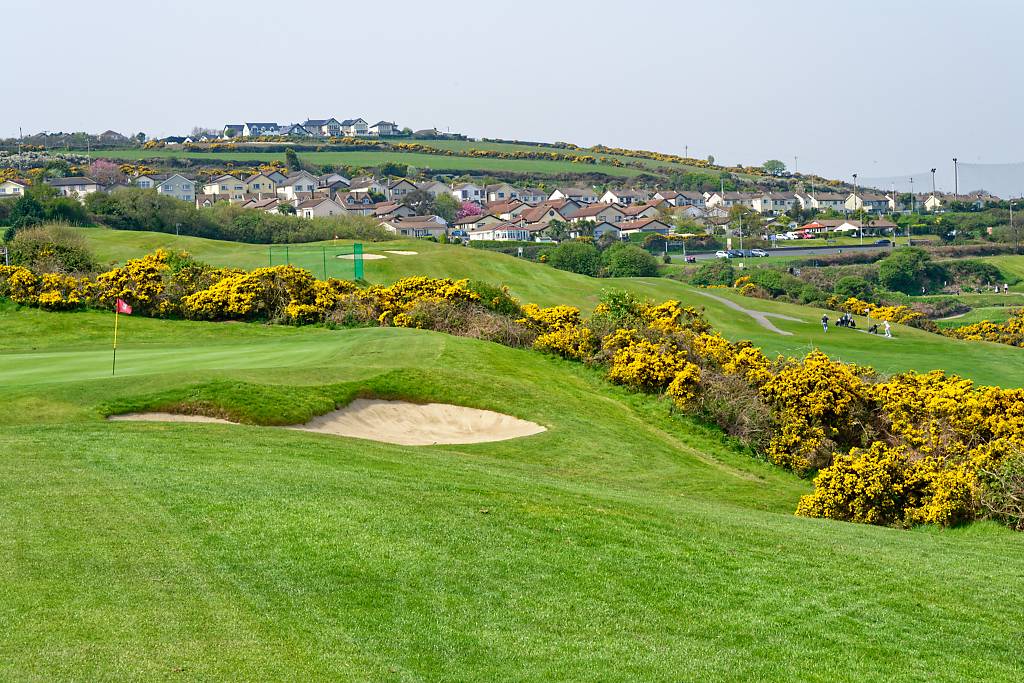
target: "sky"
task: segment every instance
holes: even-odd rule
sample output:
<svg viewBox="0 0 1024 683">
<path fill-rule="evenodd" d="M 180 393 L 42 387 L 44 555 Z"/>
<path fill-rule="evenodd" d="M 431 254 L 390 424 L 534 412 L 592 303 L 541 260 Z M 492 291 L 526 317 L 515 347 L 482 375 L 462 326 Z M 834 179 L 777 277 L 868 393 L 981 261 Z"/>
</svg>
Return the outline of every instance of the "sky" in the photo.
<svg viewBox="0 0 1024 683">
<path fill-rule="evenodd" d="M 472 136 L 609 145 L 715 158 L 717 163 L 755 165 L 773 157 L 798 170 L 842 179 L 894 176 L 936 168 L 938 189 L 952 189 L 952 156 L 970 164 L 1024 161 L 1018 126 L 1024 101 L 1020 33 L 1024 4 L 1015 0 L 862 0 L 848 4 L 823 0 L 757 0 L 588 2 L 517 0 L 507 3 L 434 0 L 311 4 L 250 0 L 241 3 L 137 0 L 20 2 L 1 0 L 7 72 L 0 82 L 0 137 L 40 131 L 114 130 L 162 135 L 187 133 L 196 125 L 220 128 L 224 123 L 362 117 L 372 123 L 383 119 L 416 129 L 435 127 Z"/>
</svg>

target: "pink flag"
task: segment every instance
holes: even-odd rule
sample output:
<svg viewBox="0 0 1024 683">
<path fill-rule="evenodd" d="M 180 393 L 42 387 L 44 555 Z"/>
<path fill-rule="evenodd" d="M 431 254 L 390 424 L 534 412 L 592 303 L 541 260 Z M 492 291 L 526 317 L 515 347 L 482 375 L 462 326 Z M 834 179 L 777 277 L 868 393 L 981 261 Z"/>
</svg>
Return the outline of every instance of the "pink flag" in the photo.
<svg viewBox="0 0 1024 683">
<path fill-rule="evenodd" d="M 125 302 L 121 299 L 117 297 L 115 311 L 120 314 L 131 315 L 132 313 L 132 307 Z"/>
</svg>

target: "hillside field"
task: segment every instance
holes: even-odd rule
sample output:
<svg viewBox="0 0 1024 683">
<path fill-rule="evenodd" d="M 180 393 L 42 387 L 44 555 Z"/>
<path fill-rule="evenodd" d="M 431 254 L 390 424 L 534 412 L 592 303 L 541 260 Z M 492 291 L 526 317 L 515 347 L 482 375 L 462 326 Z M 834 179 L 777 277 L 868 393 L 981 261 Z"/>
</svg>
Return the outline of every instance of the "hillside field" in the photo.
<svg viewBox="0 0 1024 683">
<path fill-rule="evenodd" d="M 421 240 L 399 240 L 365 245 L 366 252 L 387 257 L 363 262 L 368 282 L 384 284 L 412 275 L 477 279 L 506 286 L 523 301 L 546 305 L 569 304 L 590 312 L 607 289 L 624 289 L 653 300 L 675 299 L 705 309 L 708 319 L 729 339 L 749 339 L 770 353 L 801 357 L 817 346 L 836 359 L 872 366 L 884 372 L 945 369 L 987 384 L 1024 387 L 1024 356 L 1015 348 L 998 344 L 955 340 L 908 327 L 895 326 L 895 340 L 866 334 L 867 318 L 857 318 L 860 331 L 835 329 L 823 333 L 819 320 L 824 313 L 835 319 L 835 312 L 797 305 L 742 297 L 729 290 L 704 291 L 667 278 L 595 279 L 494 252 Z M 162 247 L 186 251 L 215 266 L 253 268 L 270 265 L 270 247 L 146 232 L 83 228 L 77 230 L 103 263 L 111 265 Z M 331 255 L 350 251 L 350 242 L 340 241 L 336 244 L 289 245 L 289 262 L 321 276 L 326 248 L 328 277 L 351 278 L 351 262 Z M 723 300 L 755 313 L 792 318 L 769 317 L 771 324 L 788 335 L 764 328 L 753 316 L 735 309 Z M 274 264 L 284 263 L 284 246 L 274 245 Z M 417 251 L 413 256 L 394 255 L 387 251 Z"/>
<path fill-rule="evenodd" d="M 1013 681 L 1024 675 L 1018 625 L 1024 601 L 1016 587 L 1024 570 L 1024 538 L 996 525 L 905 531 L 793 517 L 792 509 L 810 484 L 750 457 L 713 430 L 669 414 L 665 403 L 609 386 L 594 370 L 526 351 L 416 330 L 383 328 L 340 330 L 124 318 L 118 376 L 109 377 L 109 313 L 48 313 L 0 305 L 3 341 L 0 388 L 7 418 L 0 427 L 0 544 L 0 620 L 0 675 L 5 680 L 221 680 L 580 681 L 774 680 Z M 358 394 L 492 408 L 546 425 L 548 432 L 523 439 L 465 446 L 404 447 L 260 426 L 105 422 L 104 414 L 201 401 L 248 422 L 300 422 Z"/>
</svg>

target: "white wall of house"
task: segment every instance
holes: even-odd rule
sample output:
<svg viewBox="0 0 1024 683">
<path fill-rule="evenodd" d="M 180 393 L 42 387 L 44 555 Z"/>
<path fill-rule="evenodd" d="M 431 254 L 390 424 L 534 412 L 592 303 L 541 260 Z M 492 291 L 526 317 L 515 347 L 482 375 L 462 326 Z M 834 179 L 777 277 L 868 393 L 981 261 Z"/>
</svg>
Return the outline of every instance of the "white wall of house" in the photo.
<svg viewBox="0 0 1024 683">
<path fill-rule="evenodd" d="M 184 201 L 193 202 L 195 198 L 195 182 L 177 174 L 175 174 L 170 177 L 158 185 L 156 189 L 159 194 L 172 197 Z"/>
<path fill-rule="evenodd" d="M 21 196 L 25 191 L 25 186 L 10 180 L 0 183 L 0 197 Z"/>
</svg>

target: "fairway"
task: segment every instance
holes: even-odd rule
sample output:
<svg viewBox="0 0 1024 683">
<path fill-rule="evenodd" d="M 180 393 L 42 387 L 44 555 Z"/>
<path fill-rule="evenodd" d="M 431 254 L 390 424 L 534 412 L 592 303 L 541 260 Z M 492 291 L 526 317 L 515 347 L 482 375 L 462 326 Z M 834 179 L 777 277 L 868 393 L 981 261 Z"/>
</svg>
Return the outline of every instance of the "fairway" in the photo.
<svg viewBox="0 0 1024 683">
<path fill-rule="evenodd" d="M 240 680 L 676 681 L 681 680 L 1016 680 L 1023 674 L 1016 622 L 1024 604 L 1015 585 L 1024 568 L 1022 537 L 996 525 L 911 532 L 792 517 L 793 506 L 810 484 L 750 457 L 709 428 L 668 414 L 666 403 L 611 387 L 593 370 L 531 352 L 416 330 L 385 328 L 335 330 L 125 318 L 122 369 L 109 377 L 109 313 L 54 314 L 0 306 L 4 336 L 0 388 L 8 418 L 0 428 L 0 532 L 7 561 L 0 566 L 0 619 L 16 626 L 0 633 L 3 679 Z M 258 426 L 104 422 L 107 411 L 153 410 L 174 401 L 206 401 L 245 421 L 287 424 L 358 394 L 444 402 L 510 413 L 548 428 L 539 435 L 488 444 L 407 447 Z"/>
<path fill-rule="evenodd" d="M 389 284 L 401 278 L 416 275 L 474 279 L 507 286 L 520 300 L 546 306 L 566 303 L 590 312 L 607 289 L 624 289 L 644 298 L 659 300 L 675 299 L 705 309 L 709 321 L 726 336 L 735 340 L 749 339 L 771 354 L 802 356 L 817 347 L 839 360 L 872 366 L 883 372 L 944 369 L 986 384 L 1024 387 L 1024 357 L 1017 349 L 1001 344 L 957 340 L 903 326 L 894 326 L 896 338 L 889 340 L 863 333 L 870 323 L 864 318 L 857 318 L 859 330 L 834 329 L 823 333 L 819 320 L 824 313 L 835 319 L 835 312 L 786 303 L 742 297 L 732 291 L 715 290 L 715 294 L 735 302 L 748 309 L 790 317 L 798 320 L 774 319 L 777 327 L 791 334 L 785 337 L 762 327 L 753 318 L 700 293 L 698 289 L 667 278 L 596 279 L 555 269 L 549 266 L 490 251 L 421 240 L 399 240 L 365 245 L 366 253 L 386 255 L 386 259 L 365 262 L 365 277 L 370 283 Z M 116 263 L 162 248 L 185 250 L 215 266 L 247 268 L 263 267 L 270 263 L 267 245 L 253 245 L 145 232 L 77 228 L 103 263 Z M 323 248 L 344 250 L 351 242 L 294 246 L 289 249 L 290 262 L 320 276 L 323 266 Z M 328 261 L 328 276 L 347 277 L 343 260 Z M 395 250 L 418 252 L 404 256 L 387 253 Z M 282 246 L 274 246 L 274 254 L 282 254 Z"/>
</svg>

